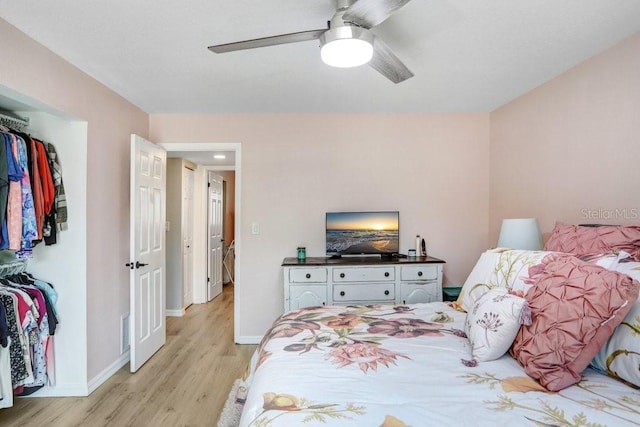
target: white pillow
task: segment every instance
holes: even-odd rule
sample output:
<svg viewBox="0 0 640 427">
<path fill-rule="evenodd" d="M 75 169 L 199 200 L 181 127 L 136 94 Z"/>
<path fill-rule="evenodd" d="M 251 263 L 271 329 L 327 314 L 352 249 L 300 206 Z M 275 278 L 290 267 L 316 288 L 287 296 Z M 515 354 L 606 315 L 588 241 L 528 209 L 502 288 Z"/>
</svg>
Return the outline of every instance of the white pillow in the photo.
<svg viewBox="0 0 640 427">
<path fill-rule="evenodd" d="M 496 265 L 502 252 L 491 249 L 482 253 L 476 264 L 464 283 L 462 290 L 457 301 L 459 306 L 465 311 L 469 311 L 475 301 L 492 287 L 489 284 Z"/>
<path fill-rule="evenodd" d="M 624 318 L 621 324 L 617 326 L 612 335 L 604 344 L 591 363 L 593 367 L 608 375 L 618 378 L 640 387 L 640 373 L 639 369 L 640 355 L 640 321 L 640 299 L 638 299 Z M 640 262 L 634 262 L 630 259 L 624 260 L 622 254 L 629 255 L 621 251 L 621 261 L 611 269 L 625 274 L 640 282 Z"/>
<path fill-rule="evenodd" d="M 465 331 L 471 343 L 473 358 L 479 361 L 489 361 L 497 359 L 506 353 L 512 344 L 522 323 L 530 323 L 530 313 L 525 299 L 508 293 L 506 288 L 493 288 L 479 298 L 468 313 L 465 323 Z"/>
</svg>

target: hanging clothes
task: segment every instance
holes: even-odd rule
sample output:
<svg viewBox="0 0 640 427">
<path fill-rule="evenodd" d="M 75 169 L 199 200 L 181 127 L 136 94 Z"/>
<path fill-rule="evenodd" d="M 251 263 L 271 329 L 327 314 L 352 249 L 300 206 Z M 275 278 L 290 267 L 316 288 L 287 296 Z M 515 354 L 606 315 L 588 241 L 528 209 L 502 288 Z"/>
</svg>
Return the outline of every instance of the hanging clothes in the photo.
<svg viewBox="0 0 640 427">
<path fill-rule="evenodd" d="M 31 188 L 33 197 L 36 220 L 36 231 L 37 235 L 36 240 L 42 239 L 42 230 L 44 218 L 44 198 L 38 160 L 38 152 L 36 147 L 35 140 L 29 137 L 27 141 L 27 153 L 29 164 L 31 180 Z"/>
<path fill-rule="evenodd" d="M 34 278 L 26 273 L 22 273 L 0 278 L 0 350 L 0 374 L 0 407 L 6 407 L 13 395 L 28 395 L 47 385 L 55 385 L 53 351 L 53 339 L 58 321 L 54 303 L 57 299 L 57 293 L 51 284 Z M 7 396 L 6 379 L 10 378 L 10 392 Z M 7 372 L 6 354 L 8 354 L 9 370 Z"/>
<path fill-rule="evenodd" d="M 3 218 L 6 216 L 6 212 L 8 193 L 9 189 L 8 170 L 8 166 L 6 148 L 4 142 L 4 137 L 5 133 L 2 133 L 2 140 L 0 146 L 0 217 Z"/>
<path fill-rule="evenodd" d="M 3 259 L 0 265 L 0 408 L 11 407 L 15 395 L 26 396 L 47 385 L 55 385 L 54 347 L 53 340 L 59 322 L 56 307 L 58 296 L 52 285 L 24 273 L 25 261 L 7 262 L 6 255 L 12 251 L 18 260 L 31 257 L 33 246 L 44 240 L 46 245 L 56 244 L 58 230 L 66 229 L 67 219 L 67 208 L 60 161 L 53 145 L 39 140 L 23 132 L 0 126 L 0 255 Z"/>
<path fill-rule="evenodd" d="M 62 170 L 54 144 L 46 143 L 55 189 L 55 200 L 54 207 L 56 214 L 56 223 L 61 231 L 67 228 L 67 206 L 65 190 L 62 178 Z"/>
<path fill-rule="evenodd" d="M 31 180 L 29 172 L 27 150 L 27 143 L 21 135 L 17 135 L 18 143 L 18 160 L 23 172 L 21 183 L 22 199 L 22 235 L 20 248 L 15 254 L 20 258 L 27 258 L 31 257 L 32 251 L 32 241 L 37 238 L 37 227 L 33 197 L 31 190 Z"/>
<path fill-rule="evenodd" d="M 62 170 L 57 152 L 53 144 L 41 141 L 25 133 L 13 131 L 4 127 L 0 129 L 0 250 L 7 249 L 14 251 L 19 258 L 31 258 L 33 247 L 43 240 L 47 246 L 57 243 L 58 232 L 67 228 L 67 211 L 66 196 L 62 178 Z"/>
<path fill-rule="evenodd" d="M 12 387 L 15 387 L 24 383 L 24 380 L 28 379 L 30 375 L 32 380 L 32 371 L 29 365 L 30 361 L 27 350 L 28 347 L 19 321 L 18 300 L 17 296 L 0 290 L 0 301 L 4 306 L 7 317 L 7 325 L 11 341 L 10 346 L 11 377 Z"/>
<path fill-rule="evenodd" d="M 8 227 L 9 229 L 9 218 L 10 208 L 15 209 L 16 198 L 18 189 L 17 186 L 22 177 L 22 171 L 20 166 L 17 161 L 13 151 L 13 136 L 9 134 L 3 134 L 4 141 L 0 143 L 5 144 L 5 151 L 7 162 L 7 174 L 9 185 L 7 195 L 7 205 L 5 211 L 5 215 L 2 216 L 2 226 L 0 232 L 0 250 L 9 249 L 11 248 Z"/>
<path fill-rule="evenodd" d="M 38 154 L 37 158 L 38 164 L 38 168 L 40 172 L 41 183 L 43 195 L 44 213 L 45 215 L 51 213 L 55 200 L 55 188 L 49 164 L 47 151 L 43 142 L 38 140 L 34 140 Z"/>
<path fill-rule="evenodd" d="M 35 140 L 38 156 L 37 155 L 38 167 L 40 172 L 41 184 L 43 195 L 43 202 L 44 212 L 42 230 L 42 238 L 44 239 L 51 238 L 53 232 L 55 237 L 55 219 L 53 210 L 55 201 L 55 188 L 49 162 L 48 154 L 44 143 L 38 140 Z"/>
<path fill-rule="evenodd" d="M 9 193 L 7 209 L 7 221 L 9 244 L 9 249 L 15 251 L 20 249 L 22 237 L 22 197 L 21 182 L 24 172 L 19 162 L 18 145 L 18 139 L 15 135 L 11 135 L 11 149 L 17 167 L 17 171 L 16 175 L 18 179 L 14 181 L 9 173 Z"/>
</svg>

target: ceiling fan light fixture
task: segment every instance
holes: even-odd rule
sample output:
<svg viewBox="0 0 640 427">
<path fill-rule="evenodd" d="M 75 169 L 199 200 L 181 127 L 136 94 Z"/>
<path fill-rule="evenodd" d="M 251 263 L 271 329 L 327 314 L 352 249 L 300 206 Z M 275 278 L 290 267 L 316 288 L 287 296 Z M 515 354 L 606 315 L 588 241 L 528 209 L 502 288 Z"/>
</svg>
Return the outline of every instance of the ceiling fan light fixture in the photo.
<svg viewBox="0 0 640 427">
<path fill-rule="evenodd" d="M 357 27 L 345 26 L 329 30 L 320 37 L 321 47 L 321 58 L 324 63 L 330 66 L 342 68 L 356 67 L 368 63 L 371 59 L 373 55 L 373 37 L 367 30 Z"/>
</svg>

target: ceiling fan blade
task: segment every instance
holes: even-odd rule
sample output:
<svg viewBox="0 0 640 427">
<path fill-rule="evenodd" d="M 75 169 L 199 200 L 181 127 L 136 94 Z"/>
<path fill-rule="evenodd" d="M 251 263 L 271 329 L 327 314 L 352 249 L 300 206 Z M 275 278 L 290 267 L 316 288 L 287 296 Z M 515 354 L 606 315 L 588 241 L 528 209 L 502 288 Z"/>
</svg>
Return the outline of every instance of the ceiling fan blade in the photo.
<svg viewBox="0 0 640 427">
<path fill-rule="evenodd" d="M 319 38 L 323 33 L 327 31 L 325 28 L 320 30 L 314 30 L 292 33 L 260 38 L 217 45 L 209 46 L 208 49 L 216 53 L 223 53 L 241 50 L 257 48 L 285 44 L 292 43 L 315 40 Z"/>
<path fill-rule="evenodd" d="M 383 41 L 375 36 L 373 45 L 374 49 L 373 57 L 369 63 L 370 66 L 394 83 L 399 83 L 414 76 L 414 75 L 401 61 Z"/>
<path fill-rule="evenodd" d="M 350 7 L 346 11 L 343 16 L 344 22 L 351 22 L 355 24 L 369 29 L 383 22 L 395 12 L 411 0 L 358 0 Z"/>
</svg>

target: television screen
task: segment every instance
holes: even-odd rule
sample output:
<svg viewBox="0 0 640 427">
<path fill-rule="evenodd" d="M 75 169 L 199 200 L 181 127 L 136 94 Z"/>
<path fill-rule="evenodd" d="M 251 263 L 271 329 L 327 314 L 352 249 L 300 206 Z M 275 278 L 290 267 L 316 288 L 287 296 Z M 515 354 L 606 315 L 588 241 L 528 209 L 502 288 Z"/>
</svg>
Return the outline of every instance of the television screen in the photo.
<svg viewBox="0 0 640 427">
<path fill-rule="evenodd" d="M 390 255 L 399 252 L 399 212 L 393 211 L 391 212 L 327 212 L 326 217 L 326 252 L 329 256 L 352 255 L 367 255 L 371 254 Z"/>
</svg>

